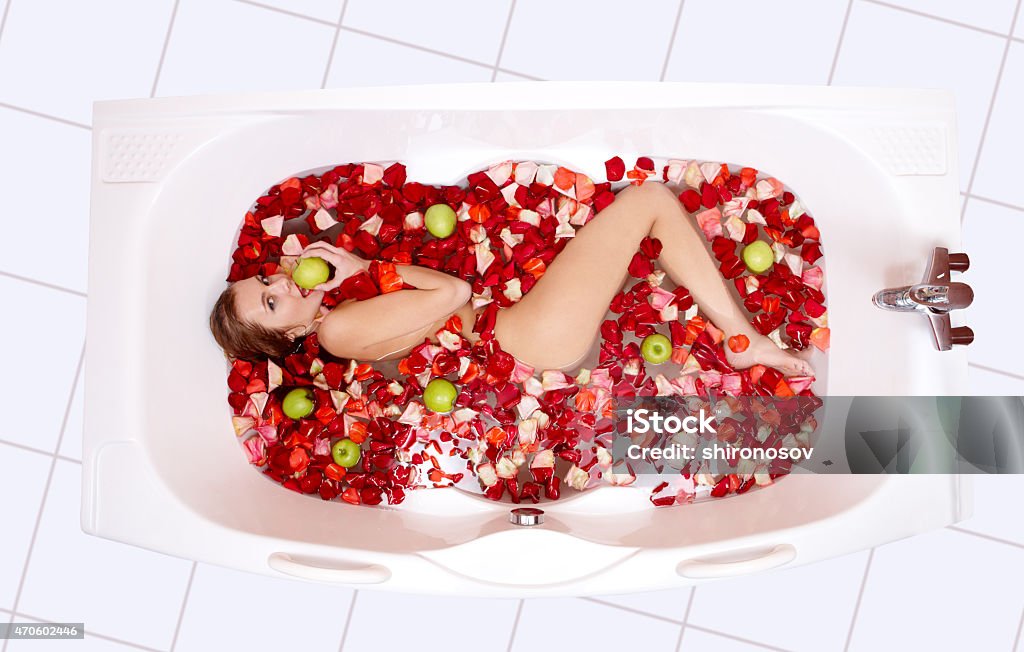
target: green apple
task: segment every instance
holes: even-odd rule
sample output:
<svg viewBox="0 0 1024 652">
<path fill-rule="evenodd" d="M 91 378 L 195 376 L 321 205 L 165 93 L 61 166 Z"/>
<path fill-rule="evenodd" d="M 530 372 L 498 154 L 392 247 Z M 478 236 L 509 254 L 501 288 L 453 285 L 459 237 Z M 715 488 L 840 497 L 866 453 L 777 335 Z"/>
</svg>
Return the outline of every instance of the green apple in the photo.
<svg viewBox="0 0 1024 652">
<path fill-rule="evenodd" d="M 770 245 L 758 239 L 742 248 L 742 258 L 748 269 L 755 274 L 759 274 L 769 269 L 774 264 L 774 253 Z"/>
<path fill-rule="evenodd" d="M 655 333 L 644 338 L 641 345 L 641 352 L 643 357 L 649 362 L 653 364 L 660 364 L 665 362 L 670 359 L 672 352 L 672 347 L 670 339 L 663 334 Z"/>
<path fill-rule="evenodd" d="M 292 272 L 292 278 L 296 285 L 305 289 L 311 290 L 316 286 L 327 281 L 330 273 L 330 270 L 326 261 L 319 257 L 310 257 L 308 258 L 303 258 Z"/>
<path fill-rule="evenodd" d="M 441 203 L 430 206 L 426 211 L 424 217 L 424 223 L 428 231 L 437 238 L 446 238 L 454 232 L 457 221 L 456 214 L 454 210 L 446 204 Z"/>
<path fill-rule="evenodd" d="M 356 465 L 359 461 L 361 453 L 360 445 L 350 439 L 346 438 L 338 441 L 332 446 L 331 452 L 333 460 L 338 465 L 346 468 L 350 468 Z"/>
<path fill-rule="evenodd" d="M 458 392 L 454 384 L 445 379 L 435 378 L 429 382 L 424 391 L 423 397 L 424 405 L 429 409 L 438 413 L 446 413 L 451 411 L 458 394 Z"/>
<path fill-rule="evenodd" d="M 306 417 L 313 412 L 315 405 L 313 401 L 313 393 L 307 388 L 297 388 L 290 391 L 285 397 L 282 402 L 282 409 L 287 416 L 296 420 Z"/>
</svg>

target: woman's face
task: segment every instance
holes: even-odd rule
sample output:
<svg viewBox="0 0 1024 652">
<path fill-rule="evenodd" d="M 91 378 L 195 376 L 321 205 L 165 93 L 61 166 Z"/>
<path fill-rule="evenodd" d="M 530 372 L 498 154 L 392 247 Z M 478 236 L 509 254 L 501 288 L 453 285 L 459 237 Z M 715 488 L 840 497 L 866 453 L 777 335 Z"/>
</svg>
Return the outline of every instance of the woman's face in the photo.
<svg viewBox="0 0 1024 652">
<path fill-rule="evenodd" d="M 270 276 L 258 275 L 234 283 L 234 291 L 239 317 L 248 322 L 260 324 L 268 328 L 285 331 L 294 337 L 300 337 L 313 320 L 318 316 L 324 294 L 324 291 L 311 291 L 307 297 L 302 297 L 299 289 L 288 274 L 279 273 Z"/>
</svg>

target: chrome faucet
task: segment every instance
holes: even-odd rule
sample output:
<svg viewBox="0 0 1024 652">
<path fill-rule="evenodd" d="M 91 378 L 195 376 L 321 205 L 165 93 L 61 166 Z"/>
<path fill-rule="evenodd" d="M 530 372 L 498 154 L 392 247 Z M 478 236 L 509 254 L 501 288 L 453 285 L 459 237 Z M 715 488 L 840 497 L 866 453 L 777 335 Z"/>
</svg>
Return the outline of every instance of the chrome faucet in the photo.
<svg viewBox="0 0 1024 652">
<path fill-rule="evenodd" d="M 950 350 L 954 344 L 968 345 L 974 340 L 973 330 L 966 326 L 951 328 L 949 311 L 966 308 L 973 302 L 973 290 L 965 283 L 950 281 L 951 271 L 963 272 L 969 268 L 970 262 L 966 253 L 950 254 L 945 247 L 936 247 L 920 284 L 883 289 L 875 293 L 871 301 L 878 307 L 885 310 L 900 312 L 921 312 L 929 317 L 934 337 L 934 344 L 940 350 Z"/>
</svg>

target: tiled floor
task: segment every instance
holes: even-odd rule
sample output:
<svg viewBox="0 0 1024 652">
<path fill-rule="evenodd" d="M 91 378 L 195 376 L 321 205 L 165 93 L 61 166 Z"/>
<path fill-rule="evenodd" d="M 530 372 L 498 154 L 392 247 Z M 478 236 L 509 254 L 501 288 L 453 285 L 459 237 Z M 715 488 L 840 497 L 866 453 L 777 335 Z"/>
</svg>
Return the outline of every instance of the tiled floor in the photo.
<svg viewBox="0 0 1024 652">
<path fill-rule="evenodd" d="M 170 557 L 84 535 L 79 526 L 91 101 L 101 99 L 373 84 L 540 79 L 702 80 L 953 88 L 959 112 L 965 248 L 974 260 L 969 279 L 979 290 L 966 318 L 979 338 L 969 350 L 971 390 L 979 394 L 1024 394 L 1024 353 L 1014 346 L 1021 310 L 1001 292 L 1024 237 L 1024 187 L 1015 176 L 1024 138 L 1018 117 L 1024 112 L 1024 19 L 1020 0 L 826 0 L 758 1 L 660 0 L 644 3 L 526 0 L 385 3 L 374 0 L 90 0 L 0 0 L 0 193 L 5 197 L 0 265 L 0 340 L 6 343 L 0 393 L 0 621 L 85 621 L 90 635 L 78 642 L 8 641 L 0 650 L 172 650 L 241 649 L 388 650 L 424 645 L 452 651 L 619 647 L 652 650 L 802 650 L 979 649 L 1024 652 L 1024 529 L 1020 506 L 1024 477 L 976 477 L 976 517 L 957 526 L 822 563 L 683 590 L 586 599 L 494 600 L 441 599 L 342 589 L 256 576 Z"/>
</svg>

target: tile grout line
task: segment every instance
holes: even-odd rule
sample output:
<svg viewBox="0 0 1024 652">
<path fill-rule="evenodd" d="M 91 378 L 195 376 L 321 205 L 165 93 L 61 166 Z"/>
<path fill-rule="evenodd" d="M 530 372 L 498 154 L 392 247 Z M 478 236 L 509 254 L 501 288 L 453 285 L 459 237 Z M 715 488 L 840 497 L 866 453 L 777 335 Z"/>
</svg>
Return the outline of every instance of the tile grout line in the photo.
<svg viewBox="0 0 1024 652">
<path fill-rule="evenodd" d="M 946 528 L 963 534 L 981 538 L 998 543 L 1011 546 L 1017 548 L 1024 549 L 1024 543 L 1021 543 L 1006 539 L 1001 538 L 956 526 L 951 525 Z"/>
<path fill-rule="evenodd" d="M 520 620 L 524 604 L 524 599 L 520 599 L 517 608 L 510 634 L 510 637 L 506 652 L 511 652 Z"/>
<path fill-rule="evenodd" d="M 193 561 L 185 591 L 180 612 L 177 621 L 169 650 L 173 652 L 177 644 L 187 605 L 194 579 L 197 570 L 198 562 Z"/>
<path fill-rule="evenodd" d="M 22 572 L 11 608 L 11 613 L 17 613 L 31 559 L 51 485 L 57 461 L 57 455 L 53 455 L 51 462 L 39 509 L 30 540 L 29 549 L 24 562 Z M 61 426 L 61 430 L 54 451 L 59 451 L 63 438 L 67 420 L 74 394 L 84 361 L 85 355 L 85 341 L 83 337 L 82 349 L 65 410 L 64 420 Z M 10 639 L 5 639 L 1 652 L 6 652 Z"/>
<path fill-rule="evenodd" d="M 407 42 L 372 32 L 343 25 L 340 21 L 336 24 L 317 18 L 266 5 L 250 0 L 233 0 L 233 1 L 311 21 L 345 31 L 401 46 L 426 52 L 432 54 L 472 65 L 493 69 L 494 65 L 416 44 Z M 497 71 L 536 81 L 546 81 L 546 79 L 498 66 Z"/>
<path fill-rule="evenodd" d="M 0 440 L 0 445 L 4 445 L 35 453 L 49 457 L 55 457 L 61 460 L 77 464 L 82 464 L 81 460 L 78 460 L 41 449 L 34 448 L 23 444 L 6 440 Z"/>
<path fill-rule="evenodd" d="M 0 42 L 2 42 L 2 37 L 7 20 L 13 0 L 11 0 L 6 4 L 3 16 L 0 19 Z"/>
<path fill-rule="evenodd" d="M 598 598 L 584 596 L 577 599 L 613 608 L 623 611 L 643 616 L 676 625 L 683 625 L 682 621 L 645 611 L 639 609 L 605 601 Z"/>
<path fill-rule="evenodd" d="M 93 632 L 86 628 L 85 632 L 87 636 L 117 643 L 150 652 L 165 652 L 165 651 L 150 647 L 123 639 Z M 51 624 L 57 622 L 46 619 L 19 612 L 11 612 L 5 609 L 0 609 L 0 611 L 4 611 L 12 614 L 12 616 L 24 619 L 29 622 L 46 623 Z"/>
<path fill-rule="evenodd" d="M 347 8 L 347 0 L 343 0 L 341 10 L 337 22 L 334 26 L 335 30 L 330 50 L 328 54 L 327 60 L 320 88 L 325 90 L 330 73 L 340 34 L 345 12 Z"/>
<path fill-rule="evenodd" d="M 660 76 L 658 81 L 665 81 L 666 76 L 673 48 L 677 35 L 682 13 L 685 5 L 685 0 L 680 0 L 670 37 L 665 58 Z"/>
<path fill-rule="evenodd" d="M 853 0 L 849 0 L 847 8 L 844 17 L 832 63 L 827 82 L 830 87 L 833 81 L 839 58 L 843 41 L 848 24 L 849 18 L 852 12 Z"/>
<path fill-rule="evenodd" d="M 1013 40 L 1021 40 L 1013 36 L 1014 29 L 1012 24 L 1009 34 L 1001 33 L 995 30 L 980 27 L 933 14 L 886 2 L 882 0 L 863 0 L 866 2 L 910 14 L 945 23 L 970 30 L 1003 38 L 1009 37 Z"/>
<path fill-rule="evenodd" d="M 323 19 L 278 7 L 264 4 L 253 0 L 235 0 L 235 2 L 248 5 L 277 13 L 331 27 L 336 27 L 340 21 L 336 23 Z"/>
<path fill-rule="evenodd" d="M 850 626 L 845 644 L 843 648 L 844 652 L 848 652 L 851 643 L 854 630 L 866 585 L 873 558 L 875 551 L 874 547 L 870 550 L 861 584 L 854 607 Z"/>
<path fill-rule="evenodd" d="M 972 367 L 998 374 L 1019 380 L 1024 380 L 1024 375 L 1017 374 L 1012 372 L 997 369 L 976 363 L 969 362 L 967 367 Z"/>
<path fill-rule="evenodd" d="M 56 459 L 59 454 L 64 437 L 66 433 L 66 428 L 72 405 L 74 401 L 75 393 L 85 361 L 86 347 L 86 341 L 83 337 L 83 343 L 75 373 L 72 383 L 68 401 L 61 423 L 58 439 L 52 454 Z"/>
<path fill-rule="evenodd" d="M 968 197 L 962 204 L 960 220 L 962 226 L 964 218 L 977 173 L 992 115 L 997 100 L 1011 45 L 1014 39 L 1012 37 L 1020 11 L 1022 0 L 1017 0 L 1008 33 L 1005 37 L 1006 41 L 998 70 L 997 75 L 980 137 L 966 191 Z"/>
<path fill-rule="evenodd" d="M 0 107 L 9 109 L 37 117 L 39 117 L 64 124 L 88 130 L 91 130 L 91 126 L 55 116 L 50 115 L 4 102 L 0 102 Z"/>
<path fill-rule="evenodd" d="M 344 628 L 342 634 L 341 640 L 339 644 L 339 652 L 343 652 L 344 646 L 346 641 L 349 628 L 351 624 L 357 598 L 360 590 L 356 589 L 353 593 L 352 599 L 346 619 Z"/>
<path fill-rule="evenodd" d="M 511 0 L 509 11 L 501 40 L 499 46 L 498 53 L 493 68 L 490 82 L 495 82 L 497 74 L 499 70 L 501 59 L 503 55 L 516 5 L 516 0 Z"/>
<path fill-rule="evenodd" d="M 150 98 L 156 97 L 156 91 L 163 66 L 176 19 L 176 15 L 178 11 L 180 0 L 175 0 L 165 38 L 161 54 L 158 63 L 152 87 L 151 86 Z"/>
<path fill-rule="evenodd" d="M 341 25 L 341 29 L 346 31 L 398 45 L 459 61 L 465 63 L 491 69 L 495 66 L 491 63 L 485 63 L 472 59 L 449 53 L 444 52 L 416 44 L 405 42 L 397 39 L 356 28 Z"/>
<path fill-rule="evenodd" d="M 584 596 L 577 599 L 598 604 L 623 611 L 643 616 L 664 622 L 679 625 L 681 629 L 679 638 L 677 642 L 677 651 L 681 644 L 686 628 L 690 627 L 702 631 L 753 645 L 767 649 L 788 652 L 784 649 L 737 636 L 718 630 L 706 627 L 688 624 L 688 620 L 695 597 L 696 587 L 692 587 L 684 616 L 682 621 L 640 610 L 635 608 L 604 601 L 597 598 Z"/>
<path fill-rule="evenodd" d="M 696 586 L 691 586 L 690 595 L 688 600 L 686 609 L 683 616 L 683 620 L 678 639 L 677 640 L 676 652 L 680 652 L 682 648 L 682 642 L 684 638 L 688 622 L 689 617 L 695 597 Z"/>
<path fill-rule="evenodd" d="M 86 293 L 41 281 L 0 270 L 0 276 L 4 276 L 28 283 L 38 285 L 46 288 L 71 294 L 85 298 L 88 296 Z M 50 117 L 48 116 L 43 116 L 39 114 L 40 117 Z"/>
<path fill-rule="evenodd" d="M 741 642 L 761 648 L 778 652 L 790 652 L 789 650 L 759 642 L 717 630 L 697 625 L 688 624 L 685 628 L 690 628 L 733 640 Z"/>
<path fill-rule="evenodd" d="M 971 193 L 962 193 L 964 197 L 1000 206 L 1009 209 L 1020 211 L 1024 211 L 1024 206 L 1013 204 Z"/>
<path fill-rule="evenodd" d="M 1019 645 L 1022 639 L 1022 631 L 1024 631 L 1024 610 L 1022 610 L 1021 618 L 1019 623 L 1013 648 L 1012 648 L 1011 652 L 1019 652 Z"/>
</svg>

